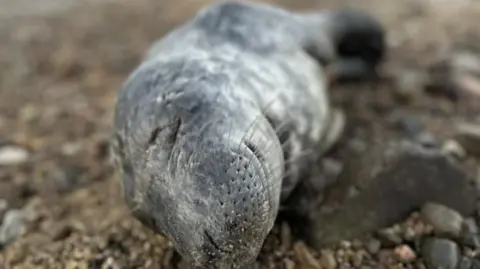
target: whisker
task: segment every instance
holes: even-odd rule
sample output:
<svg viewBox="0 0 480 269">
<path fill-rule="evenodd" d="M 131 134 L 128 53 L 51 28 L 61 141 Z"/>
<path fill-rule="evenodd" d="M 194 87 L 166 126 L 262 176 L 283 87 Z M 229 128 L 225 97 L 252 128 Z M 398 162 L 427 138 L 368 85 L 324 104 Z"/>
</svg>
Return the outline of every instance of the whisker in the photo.
<svg viewBox="0 0 480 269">
<path fill-rule="evenodd" d="M 241 148 L 240 148 L 243 143 L 248 135 L 249 135 L 250 131 L 253 130 L 253 127 L 255 123 L 259 120 L 262 115 L 261 113 L 258 115 L 257 115 L 247 128 L 247 129 L 241 139 L 238 146 L 238 151 L 240 152 Z"/>
</svg>

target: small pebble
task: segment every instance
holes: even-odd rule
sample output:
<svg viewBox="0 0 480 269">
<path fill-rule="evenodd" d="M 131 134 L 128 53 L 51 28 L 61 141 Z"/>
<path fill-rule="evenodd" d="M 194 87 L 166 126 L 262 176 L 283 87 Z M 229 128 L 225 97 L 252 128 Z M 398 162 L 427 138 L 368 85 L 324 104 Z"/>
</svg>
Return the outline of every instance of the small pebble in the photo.
<svg viewBox="0 0 480 269">
<path fill-rule="evenodd" d="M 402 101 L 409 101 L 416 96 L 418 96 L 425 83 L 427 79 L 427 75 L 422 71 L 418 69 L 414 68 L 403 68 L 394 73 L 394 79 L 396 93 L 398 98 Z"/>
<path fill-rule="evenodd" d="M 470 258 L 463 256 L 462 256 L 460 261 L 458 265 L 458 269 L 471 269 L 472 267 L 472 260 Z"/>
<path fill-rule="evenodd" d="M 85 261 L 69 260 L 71 261 L 67 262 L 66 269 L 88 269 L 88 263 L 89 262 Z"/>
<path fill-rule="evenodd" d="M 355 254 L 354 252 L 350 258 L 350 260 L 352 264 L 355 268 L 359 268 L 361 266 L 366 255 L 366 252 L 364 251 L 357 251 Z"/>
<path fill-rule="evenodd" d="M 416 253 L 407 245 L 399 245 L 401 246 L 397 246 L 394 250 L 395 257 L 396 257 L 398 261 L 405 263 L 409 263 L 415 260 L 417 257 Z"/>
<path fill-rule="evenodd" d="M 392 247 L 398 245 L 402 243 L 401 232 L 400 227 L 395 226 L 390 228 L 384 229 L 377 231 L 377 236 L 380 241 L 381 241 L 381 245 L 385 247 Z"/>
<path fill-rule="evenodd" d="M 288 249 L 290 249 L 292 245 L 292 239 L 290 226 L 285 222 L 281 224 L 281 231 L 280 235 L 281 241 L 280 249 L 279 247 L 281 253 L 286 253 Z"/>
<path fill-rule="evenodd" d="M 463 218 L 458 212 L 443 205 L 434 203 L 427 203 L 422 207 L 421 211 L 423 215 L 426 219 L 434 228 L 436 232 L 449 234 L 455 236 L 459 236 L 461 232 L 463 223 Z"/>
<path fill-rule="evenodd" d="M 462 239 L 462 242 L 464 246 L 469 247 L 475 249 L 480 248 L 480 237 L 478 234 L 474 233 L 467 233 L 469 234 L 465 234 Z"/>
<path fill-rule="evenodd" d="M 305 244 L 301 242 L 298 242 L 294 244 L 293 248 L 296 255 L 299 259 L 299 261 L 302 265 L 303 267 L 313 269 L 322 269 L 319 262 L 316 260 L 308 248 Z"/>
<path fill-rule="evenodd" d="M 434 238 L 429 238 L 424 244 L 422 248 L 422 255 L 426 263 L 427 269 L 435 269 L 439 268 L 450 269 L 455 269 L 460 259 L 460 250 L 456 243 L 452 241 L 446 239 Z"/>
<path fill-rule="evenodd" d="M 373 238 L 369 240 L 366 245 L 366 249 L 372 254 L 377 254 L 381 247 L 381 242 L 378 240 Z"/>
<path fill-rule="evenodd" d="M 29 156 L 29 152 L 26 150 L 20 147 L 16 146 L 5 146 L 1 148 L 0 149 L 0 166 L 12 166 L 21 164 L 27 161 Z"/>
<path fill-rule="evenodd" d="M 377 254 L 377 258 L 380 263 L 386 265 L 391 263 L 392 262 L 393 254 L 391 250 L 387 249 L 381 249 Z"/>
<path fill-rule="evenodd" d="M 461 159 L 466 157 L 467 153 L 466 151 L 458 141 L 451 139 L 445 142 L 442 147 L 442 151 L 444 154 L 453 156 Z"/>
<path fill-rule="evenodd" d="M 285 268 L 286 269 L 295 269 L 295 263 L 291 260 L 287 258 L 286 257 L 283 261 Z"/>
<path fill-rule="evenodd" d="M 474 124 L 465 123 L 457 125 L 456 132 L 455 138 L 459 143 L 468 153 L 476 156 L 480 156 L 480 125 Z"/>
<path fill-rule="evenodd" d="M 85 146 L 80 142 L 70 142 L 61 146 L 61 151 L 63 155 L 68 156 L 73 156 L 82 150 L 82 146 L 83 147 Z"/>
<path fill-rule="evenodd" d="M 2 222 L 2 218 L 5 212 L 7 211 L 8 207 L 8 201 L 4 199 L 0 199 L 0 223 Z"/>
<path fill-rule="evenodd" d="M 411 139 L 416 139 L 416 137 L 423 132 L 424 128 L 422 123 L 421 122 L 418 117 L 412 116 L 404 116 L 400 118 L 399 118 L 397 123 L 399 127 L 405 134 L 405 135 Z"/>
<path fill-rule="evenodd" d="M 465 219 L 462 226 L 462 230 L 466 233 L 477 233 L 479 232 L 478 227 L 475 220 L 472 218 L 469 218 Z"/>
<path fill-rule="evenodd" d="M 20 210 L 11 209 L 5 214 L 3 222 L 0 228 L 0 245 L 6 245 L 10 243 L 20 236 L 23 232 L 25 227 L 24 223 L 25 219 L 24 213 Z"/>
<path fill-rule="evenodd" d="M 473 258 L 472 263 L 471 269 L 480 269 L 480 260 L 476 259 L 474 259 Z"/>
<path fill-rule="evenodd" d="M 460 72 L 464 72 L 479 75 L 480 73 L 480 61 L 476 54 L 472 52 L 466 51 L 462 51 L 460 52 L 456 52 L 451 55 L 451 59 L 450 60 L 452 68 L 457 71 Z"/>
<path fill-rule="evenodd" d="M 429 94 L 445 96 L 446 97 L 453 101 L 457 101 L 460 96 L 460 86 L 457 82 L 455 78 L 455 73 L 450 60 L 442 59 L 432 64 L 429 69 L 429 80 L 426 84 L 424 88 L 425 92 L 429 93 Z"/>
<path fill-rule="evenodd" d="M 403 237 L 406 241 L 410 241 L 414 240 L 417 236 L 417 234 L 413 227 L 405 227 L 403 233 Z"/>
<path fill-rule="evenodd" d="M 323 269 L 333 269 L 337 267 L 337 261 L 336 261 L 334 252 L 330 250 L 325 250 L 321 252 L 320 265 L 321 265 Z"/>
</svg>

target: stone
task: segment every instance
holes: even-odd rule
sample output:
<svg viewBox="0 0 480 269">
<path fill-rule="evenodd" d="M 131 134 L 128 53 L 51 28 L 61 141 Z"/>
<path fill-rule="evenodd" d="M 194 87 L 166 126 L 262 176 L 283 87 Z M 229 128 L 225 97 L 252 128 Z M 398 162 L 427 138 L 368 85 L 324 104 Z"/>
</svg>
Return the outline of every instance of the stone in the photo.
<svg viewBox="0 0 480 269">
<path fill-rule="evenodd" d="M 476 259 L 474 259 L 473 258 L 472 263 L 471 269 L 480 269 L 480 260 Z"/>
<path fill-rule="evenodd" d="M 461 51 L 453 54 L 451 58 L 451 64 L 454 71 L 454 78 L 457 84 L 459 84 L 460 88 L 466 92 L 480 97 L 480 60 L 477 55 L 471 52 L 465 51 Z"/>
<path fill-rule="evenodd" d="M 466 218 L 463 223 L 462 227 L 462 231 L 465 233 L 477 233 L 479 232 L 478 227 L 476 223 L 475 219 L 471 218 Z"/>
<path fill-rule="evenodd" d="M 5 214 L 3 222 L 0 228 L 0 245 L 4 246 L 9 244 L 19 237 L 23 233 L 25 229 L 25 216 L 23 212 L 24 211 L 12 209 Z"/>
<path fill-rule="evenodd" d="M 292 238 L 291 229 L 288 223 L 284 222 L 281 225 L 280 237 L 281 243 L 280 247 L 279 248 L 281 253 L 285 253 L 291 248 L 292 242 L 293 241 Z"/>
<path fill-rule="evenodd" d="M 424 146 L 429 147 L 434 147 L 437 143 L 434 137 L 429 133 L 425 129 L 425 128 L 418 117 L 411 115 L 407 115 L 409 116 L 404 116 L 399 119 L 397 124 L 404 134 L 410 139 L 419 143 Z"/>
<path fill-rule="evenodd" d="M 291 260 L 287 258 L 285 258 L 284 260 L 283 258 L 283 263 L 285 267 L 285 269 L 295 269 L 295 263 Z"/>
<path fill-rule="evenodd" d="M 370 239 L 366 244 L 366 249 L 372 254 L 377 254 L 381 247 L 381 242 L 379 240 L 375 239 Z"/>
<path fill-rule="evenodd" d="M 459 263 L 457 267 L 457 269 L 471 269 L 473 264 L 471 259 L 467 257 L 463 256 L 462 256 Z"/>
<path fill-rule="evenodd" d="M 7 200 L 5 199 L 0 199 L 0 223 L 2 222 L 4 214 L 5 214 L 7 210 L 9 205 Z"/>
<path fill-rule="evenodd" d="M 477 56 L 477 55 L 471 52 L 467 51 L 458 51 L 460 52 L 456 52 L 451 55 L 450 60 L 452 66 L 457 72 L 461 72 L 470 73 L 476 75 L 480 75 L 480 60 Z"/>
<path fill-rule="evenodd" d="M 320 248 L 346 240 L 351 240 L 387 227 L 390 227 L 408 217 L 411 212 L 421 209 L 428 202 L 442 204 L 456 211 L 462 215 L 471 215 L 475 210 L 477 192 L 470 176 L 450 158 L 444 155 L 440 149 L 426 148 L 416 143 L 408 141 L 393 141 L 375 145 L 369 150 L 359 154 L 351 154 L 347 160 L 336 185 L 332 187 L 332 192 L 340 193 L 349 189 L 344 186 L 356 186 L 359 190 L 359 194 L 349 199 L 344 195 L 337 195 L 338 199 L 334 201 L 327 199 L 326 206 L 330 206 L 332 210 L 325 212 L 319 211 L 312 212 L 308 225 L 306 239 L 310 245 L 316 248 Z"/>
<path fill-rule="evenodd" d="M 461 214 L 443 205 L 435 203 L 426 203 L 421 210 L 422 214 L 429 223 L 433 226 L 436 232 L 443 234 L 448 234 L 457 237 L 459 236 L 462 230 L 463 222 L 464 220 Z"/>
<path fill-rule="evenodd" d="M 450 139 L 446 141 L 445 142 L 442 146 L 442 151 L 444 154 L 453 156 L 459 158 L 465 158 L 467 154 L 466 150 L 465 150 L 459 142 L 453 139 Z"/>
<path fill-rule="evenodd" d="M 393 227 L 392 227 L 380 230 L 376 233 L 377 237 L 379 238 L 381 243 L 383 247 L 392 247 L 398 245 L 402 243 L 402 238 L 400 234 L 400 228 L 399 226 L 395 226 Z"/>
<path fill-rule="evenodd" d="M 393 80 L 395 88 L 396 97 L 401 101 L 407 102 L 416 97 L 419 96 L 420 93 L 428 79 L 428 75 L 420 69 L 416 68 L 409 67 L 405 67 L 400 69 L 393 73 Z"/>
<path fill-rule="evenodd" d="M 476 156 L 480 156 L 480 125 L 467 123 L 461 123 L 456 126 L 455 140 L 470 154 Z"/>
<path fill-rule="evenodd" d="M 298 242 L 294 244 L 293 248 L 296 255 L 299 259 L 299 261 L 298 261 L 302 266 L 302 268 L 315 269 L 322 269 L 322 268 L 319 263 L 314 257 L 313 255 L 308 248 L 303 242 Z M 330 268 L 326 268 L 324 269 L 328 269 Z"/>
<path fill-rule="evenodd" d="M 320 263 L 323 269 L 334 269 L 337 267 L 337 263 L 334 252 L 330 250 L 325 250 L 321 252 Z"/>
<path fill-rule="evenodd" d="M 467 247 L 474 249 L 476 249 L 480 248 L 480 237 L 478 234 L 474 233 L 468 233 L 464 235 L 462 239 L 462 244 Z"/>
<path fill-rule="evenodd" d="M 431 65 L 429 71 L 430 77 L 427 82 L 425 89 L 428 93 L 437 94 L 443 94 L 451 99 L 456 100 L 462 95 L 466 93 L 473 94 L 480 97 L 480 68 L 479 70 L 480 62 L 476 54 L 466 51 L 451 53 L 448 57 L 443 57 Z"/>
<path fill-rule="evenodd" d="M 394 254 L 397 260 L 403 263 L 409 263 L 414 261 L 415 259 L 416 261 L 417 256 L 414 250 L 413 250 L 407 245 L 399 245 L 401 246 L 397 246 L 394 250 Z"/>
<path fill-rule="evenodd" d="M 359 268 L 362 264 L 365 258 L 366 254 L 366 252 L 364 251 L 358 251 L 354 253 L 353 253 L 351 257 L 350 258 L 351 263 L 354 267 L 355 268 Z"/>
<path fill-rule="evenodd" d="M 458 100 L 460 96 L 461 90 L 458 84 L 455 79 L 454 72 L 451 63 L 445 59 L 441 60 L 433 63 L 429 68 L 429 79 L 425 84 L 424 91 L 432 95 L 444 96 L 454 101 Z"/>
<path fill-rule="evenodd" d="M 19 165 L 26 162 L 27 161 L 29 156 L 29 152 L 26 150 L 20 147 L 11 145 L 7 145 L 0 148 L 0 166 L 10 166 Z"/>
<path fill-rule="evenodd" d="M 450 269 L 455 269 L 460 260 L 460 250 L 458 246 L 455 242 L 446 239 L 434 238 L 429 238 L 424 244 L 422 248 L 422 255 L 425 261 L 427 269 L 435 269 L 439 268 Z"/>
</svg>

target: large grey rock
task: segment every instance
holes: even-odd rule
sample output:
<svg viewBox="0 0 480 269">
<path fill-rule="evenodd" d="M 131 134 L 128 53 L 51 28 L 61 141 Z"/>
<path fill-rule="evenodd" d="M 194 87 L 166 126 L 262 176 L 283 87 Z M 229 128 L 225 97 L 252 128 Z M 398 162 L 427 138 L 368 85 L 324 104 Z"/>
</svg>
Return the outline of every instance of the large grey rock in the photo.
<svg viewBox="0 0 480 269">
<path fill-rule="evenodd" d="M 331 208 L 328 212 L 319 210 L 310 214 L 310 225 L 307 236 L 309 243 L 316 247 L 320 247 L 361 236 L 392 225 L 406 218 L 412 211 L 420 209 L 426 202 L 433 202 L 444 205 L 457 211 L 464 216 L 468 216 L 475 211 L 476 192 L 471 177 L 452 161 L 438 150 L 433 148 L 427 149 L 412 143 L 404 141 L 402 142 L 392 142 L 386 145 L 379 145 L 366 151 L 359 156 L 354 156 L 347 164 L 339 179 L 338 190 L 331 190 L 335 193 L 335 202 L 328 198 L 326 206 Z M 359 190 L 359 194 L 352 197 L 338 195 L 347 191 L 354 184 Z"/>
</svg>

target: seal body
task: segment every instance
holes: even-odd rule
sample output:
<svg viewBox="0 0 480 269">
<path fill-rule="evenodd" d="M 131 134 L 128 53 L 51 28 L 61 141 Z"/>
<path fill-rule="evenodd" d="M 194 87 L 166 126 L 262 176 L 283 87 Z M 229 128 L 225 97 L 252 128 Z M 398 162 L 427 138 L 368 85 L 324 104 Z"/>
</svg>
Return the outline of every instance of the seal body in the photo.
<svg viewBox="0 0 480 269">
<path fill-rule="evenodd" d="M 112 145 L 114 161 L 120 173 L 124 197 L 135 216 L 154 230 L 168 237 L 182 256 L 199 268 L 241 268 L 248 265 L 257 257 L 265 238 L 273 226 L 281 201 L 285 200 L 302 178 L 309 177 L 308 170 L 326 149 L 332 111 L 328 100 L 327 85 L 323 65 L 338 59 L 339 44 L 349 35 L 347 28 L 359 25 L 369 17 L 353 12 L 354 24 L 341 22 L 339 12 L 299 14 L 264 4 L 245 2 L 225 2 L 212 5 L 198 12 L 195 16 L 154 44 L 139 67 L 133 72 L 119 91 L 115 112 Z M 362 46 L 370 49 L 373 45 L 363 43 L 377 41 L 379 34 L 366 26 L 365 34 L 352 51 Z M 359 53 L 349 53 L 367 63 L 373 53 L 362 54 L 367 49 L 361 49 Z"/>
</svg>

